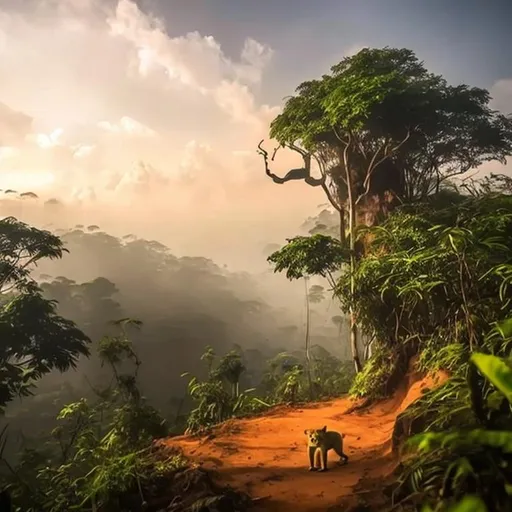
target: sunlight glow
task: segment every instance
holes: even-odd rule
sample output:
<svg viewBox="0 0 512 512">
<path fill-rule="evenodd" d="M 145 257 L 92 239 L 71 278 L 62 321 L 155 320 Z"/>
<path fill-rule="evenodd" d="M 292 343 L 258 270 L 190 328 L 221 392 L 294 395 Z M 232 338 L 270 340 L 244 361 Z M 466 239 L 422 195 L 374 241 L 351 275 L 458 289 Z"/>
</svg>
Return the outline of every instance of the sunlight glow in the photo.
<svg viewBox="0 0 512 512">
<path fill-rule="evenodd" d="M 48 135 L 44 134 L 36 134 L 36 142 L 40 148 L 47 149 L 53 147 L 59 144 L 59 140 L 63 132 L 63 131 L 60 127 L 52 132 Z"/>
<path fill-rule="evenodd" d="M 55 175 L 48 171 L 19 172 L 13 171 L 7 171 L 3 172 L 0 172 L 0 189 L 14 189 L 21 193 L 43 189 L 51 186 L 55 181 Z"/>
</svg>

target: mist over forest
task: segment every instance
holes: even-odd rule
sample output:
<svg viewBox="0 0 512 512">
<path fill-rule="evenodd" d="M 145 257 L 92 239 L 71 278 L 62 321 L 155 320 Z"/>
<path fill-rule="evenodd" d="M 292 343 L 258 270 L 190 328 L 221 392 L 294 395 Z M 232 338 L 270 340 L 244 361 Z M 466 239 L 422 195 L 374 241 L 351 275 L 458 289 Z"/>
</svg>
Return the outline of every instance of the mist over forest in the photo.
<svg viewBox="0 0 512 512">
<path fill-rule="evenodd" d="M 508 512 L 512 511 L 512 62 L 502 50 L 512 46 L 512 2 L 414 2 L 399 0 L 294 1 L 213 0 L 0 0 L 0 512 L 368 512 Z"/>
<path fill-rule="evenodd" d="M 267 362 L 279 353 L 288 352 L 302 357 L 305 339 L 305 290 L 303 282 L 290 282 L 284 275 L 275 274 L 265 258 L 281 246 L 272 238 L 259 246 L 260 265 L 247 265 L 246 271 L 235 271 L 206 257 L 174 254 L 171 248 L 157 240 L 146 240 L 143 232 L 114 236 L 95 223 L 73 224 L 66 205 L 55 199 L 46 201 L 34 196 L 8 197 L 0 202 L 1 216 L 18 215 L 32 225 L 52 231 L 61 238 L 67 251 L 61 259 L 40 261 L 33 273 L 46 298 L 56 301 L 58 313 L 76 324 L 93 342 L 91 358 L 81 358 L 78 368 L 61 373 L 56 370 L 41 379 L 36 395 L 10 405 L 7 412 L 13 431 L 19 430 L 24 436 L 36 436 L 51 429 L 56 414 L 64 404 L 82 396 L 92 396 L 96 388 L 108 383 L 108 375 L 94 352 L 100 338 L 115 332 L 112 322 L 126 317 L 142 321 L 142 329 L 129 333 L 142 363 L 138 378 L 142 394 L 172 422 L 176 414 L 186 414 L 191 405 L 187 395 L 187 381 L 181 376 L 186 371 L 203 378 L 207 372 L 201 360 L 206 347 L 210 346 L 220 355 L 236 348 L 242 349 L 247 370 L 242 379 L 243 388 L 250 388 L 258 384 L 266 370 Z M 313 278 L 308 285 L 309 293 L 317 291 L 311 309 L 310 342 L 326 349 L 342 360 L 350 359 L 347 343 L 347 324 L 337 322 L 339 310 L 321 278 Z M 306 234 L 317 226 L 335 225 L 335 216 L 320 204 L 318 217 L 315 212 L 297 229 Z M 225 254 L 236 250 L 226 234 Z M 34 424 L 33 417 L 40 414 L 48 420 Z"/>
</svg>

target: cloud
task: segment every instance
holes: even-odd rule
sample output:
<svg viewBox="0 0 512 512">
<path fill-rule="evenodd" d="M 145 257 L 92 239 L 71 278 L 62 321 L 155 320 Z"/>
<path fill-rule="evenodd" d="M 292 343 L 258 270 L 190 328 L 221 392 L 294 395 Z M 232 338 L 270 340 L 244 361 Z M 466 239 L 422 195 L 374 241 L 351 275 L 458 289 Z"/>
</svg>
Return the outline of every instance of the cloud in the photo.
<svg viewBox="0 0 512 512">
<path fill-rule="evenodd" d="M 4 190 L 7 189 L 13 189 L 20 193 L 33 191 L 51 187 L 55 180 L 55 177 L 53 173 L 49 171 L 40 170 L 38 171 L 30 171 L 22 174 L 14 172 L 0 172 L 0 188 Z"/>
<path fill-rule="evenodd" d="M 161 68 L 170 80 L 176 80 L 205 94 L 209 93 L 225 79 L 238 79 L 244 82 L 255 83 L 260 82 L 263 71 L 273 55 L 271 48 L 250 38 L 246 38 L 239 63 L 226 57 L 220 45 L 213 36 L 204 36 L 196 31 L 177 37 L 171 37 L 167 35 L 164 24 L 161 20 L 141 11 L 133 0 L 119 0 L 114 15 L 107 20 L 112 34 L 123 38 L 130 42 L 135 49 L 138 62 L 138 71 L 145 76 L 155 69 Z"/>
<path fill-rule="evenodd" d="M 99 121 L 98 126 L 103 130 L 114 133 L 125 133 L 131 135 L 146 137 L 151 137 L 156 135 L 155 131 L 141 123 L 127 116 L 123 116 L 117 124 L 113 124 L 107 121 Z"/>
<path fill-rule="evenodd" d="M 97 198 L 95 189 L 90 186 L 85 187 L 77 187 L 72 190 L 71 197 L 79 203 L 86 202 L 88 203 L 95 202 Z"/>
<path fill-rule="evenodd" d="M 21 151 L 17 162 L 10 163 L 20 170 L 43 165 L 52 169 L 56 177 L 55 185 L 74 189 L 76 180 L 84 187 L 97 185 L 98 177 L 130 173 L 135 161 L 148 162 L 168 177 L 181 176 L 180 158 L 187 158 L 187 143 L 194 140 L 214 147 L 216 152 L 223 154 L 233 145 L 239 147 L 254 147 L 255 142 L 267 134 L 268 124 L 280 109 L 258 102 L 256 94 L 273 53 L 269 46 L 248 37 L 241 48 L 239 59 L 229 59 L 214 36 L 192 32 L 176 37 L 169 36 L 164 22 L 139 8 L 134 1 L 62 0 L 31 0 L 29 9 L 23 10 L 21 4 L 16 4 L 18 11 L 5 11 L 0 19 L 0 28 L 5 42 L 0 61 L 0 74 L 13 78 L 0 84 L 0 98 L 11 104 L 22 105 L 30 116 L 16 112 L 3 104 L 0 110 L 0 133 L 9 131 L 8 145 Z M 37 91 L 31 87 L 38 83 Z"/>
<path fill-rule="evenodd" d="M 94 145 L 87 145 L 79 144 L 73 147 L 72 146 L 73 154 L 74 158 L 85 158 L 91 155 L 92 152 L 94 151 L 95 147 Z"/>
<path fill-rule="evenodd" d="M 20 155 L 20 151 L 18 148 L 14 147 L 4 146 L 0 146 L 0 161 L 3 160 L 7 160 L 12 159 Z"/>
<path fill-rule="evenodd" d="M 490 93 L 492 97 L 492 104 L 494 108 L 501 111 L 506 114 L 512 114 L 512 78 L 507 79 L 501 79 L 494 83 L 490 90 Z"/>
<path fill-rule="evenodd" d="M 57 128 L 49 134 L 34 134 L 33 138 L 38 146 L 43 149 L 48 149 L 56 146 L 60 144 L 60 139 L 63 133 L 63 129 Z"/>
<path fill-rule="evenodd" d="M 116 177 L 112 177 L 110 182 L 113 189 L 122 193 L 132 192 L 136 192 L 137 194 L 154 192 L 156 187 L 165 186 L 168 182 L 167 178 L 159 171 L 150 164 L 140 161 L 133 164 L 130 170 L 119 176 L 116 184 Z"/>
<path fill-rule="evenodd" d="M 29 116 L 21 112 L 14 110 L 4 103 L 0 102 L 0 146 L 6 146 L 12 144 L 17 144 L 23 141 L 26 136 L 30 133 L 32 126 L 33 119 Z"/>
<path fill-rule="evenodd" d="M 146 78 L 153 72 L 163 72 L 168 80 L 178 82 L 206 96 L 212 96 L 218 106 L 231 116 L 234 121 L 252 124 L 261 116 L 261 122 L 267 121 L 269 107 L 257 108 L 247 84 L 258 84 L 261 80 L 264 69 L 271 59 L 273 52 L 271 48 L 250 38 L 246 39 L 238 62 L 228 59 L 213 36 L 203 36 L 197 32 L 190 32 L 184 36 L 176 37 L 169 37 L 161 20 L 142 12 L 132 0 L 120 0 L 113 16 L 109 18 L 108 23 L 112 34 L 123 38 L 132 44 L 136 52 L 135 58 L 139 74 Z M 229 102 L 225 94 L 229 93 Z M 248 115 L 240 115 L 242 111 Z"/>
<path fill-rule="evenodd" d="M 230 81 L 222 81 L 213 92 L 213 96 L 216 102 L 231 118 L 235 122 L 251 124 L 255 129 L 260 129 L 268 125 L 273 118 L 279 113 L 280 107 L 271 107 L 264 105 L 258 109 L 255 105 L 255 100 L 248 87 L 238 82 Z"/>
<path fill-rule="evenodd" d="M 319 202 L 319 192 L 299 183 L 284 187 L 275 186 L 265 175 L 256 147 L 260 139 L 268 137 L 268 124 L 280 109 L 260 99 L 266 89 L 266 72 L 275 52 L 264 42 L 247 37 L 238 49 L 222 47 L 215 35 L 181 31 L 170 14 L 169 22 L 155 17 L 130 0 L 29 0 L 10 3 L 0 14 L 0 75 L 10 80 L 0 80 L 0 187 L 35 191 L 43 202 L 54 196 L 66 204 L 66 216 L 58 216 L 58 223 L 94 221 L 105 229 L 122 229 L 162 240 L 190 254 L 226 255 L 226 238 L 242 244 L 246 253 L 252 253 L 251 244 L 269 237 L 269 224 L 279 240 L 292 233 L 293 226 Z M 296 162 L 292 155 L 281 154 L 274 170 L 281 175 Z M 229 251 L 229 258 L 237 258 L 242 251 Z M 286 203 L 286 215 L 281 214 Z"/>
<path fill-rule="evenodd" d="M 260 83 L 262 76 L 264 70 L 271 60 L 274 52 L 268 45 L 264 45 L 251 38 L 246 38 L 241 54 L 241 61 L 235 68 L 237 77 L 244 82 L 255 83 Z"/>
</svg>

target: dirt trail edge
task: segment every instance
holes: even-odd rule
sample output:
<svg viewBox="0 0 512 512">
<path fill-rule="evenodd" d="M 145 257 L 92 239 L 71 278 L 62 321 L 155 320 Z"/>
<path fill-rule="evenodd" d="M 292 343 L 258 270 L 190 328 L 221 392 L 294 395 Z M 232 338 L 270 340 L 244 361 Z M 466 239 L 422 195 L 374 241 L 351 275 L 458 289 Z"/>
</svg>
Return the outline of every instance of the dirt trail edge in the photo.
<svg viewBox="0 0 512 512">
<path fill-rule="evenodd" d="M 280 512 L 325 512 L 349 498 L 353 499 L 375 489 L 375 482 L 383 481 L 389 477 L 397 462 L 391 454 L 391 438 L 396 416 L 418 397 L 426 387 L 430 388 L 437 383 L 437 379 L 427 378 L 421 379 L 418 375 L 409 374 L 402 388 L 390 399 L 358 412 L 346 413 L 353 404 L 348 398 L 313 404 L 299 408 L 279 407 L 271 410 L 268 414 L 249 419 L 231 420 L 222 424 L 206 437 L 181 436 L 162 440 L 165 445 L 181 448 L 188 459 L 209 470 L 213 470 L 217 482 L 248 493 L 252 498 L 264 498 L 256 509 Z M 308 469 L 304 430 L 308 428 L 322 428 L 326 424 L 329 430 L 336 430 L 345 434 L 345 451 L 350 459 L 347 465 L 335 466 L 336 455 L 330 453 L 329 471 L 325 473 L 310 473 Z"/>
</svg>

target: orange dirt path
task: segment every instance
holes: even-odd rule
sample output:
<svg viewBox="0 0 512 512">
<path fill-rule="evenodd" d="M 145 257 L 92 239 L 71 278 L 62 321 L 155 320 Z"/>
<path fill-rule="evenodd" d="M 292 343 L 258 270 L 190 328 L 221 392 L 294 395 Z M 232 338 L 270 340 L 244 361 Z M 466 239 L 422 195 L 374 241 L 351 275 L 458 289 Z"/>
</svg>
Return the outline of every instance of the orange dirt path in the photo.
<svg viewBox="0 0 512 512">
<path fill-rule="evenodd" d="M 438 381 L 432 378 L 420 379 L 417 375 L 411 374 L 400 391 L 391 399 L 359 412 L 345 414 L 353 404 L 348 398 L 313 404 L 299 408 L 277 407 L 264 416 L 247 419 L 229 420 L 218 427 L 207 437 L 179 436 L 162 441 L 168 446 L 180 447 L 187 458 L 207 469 L 214 470 L 218 482 L 246 492 L 253 498 L 265 498 L 256 509 L 272 512 L 324 512 L 344 499 L 353 496 L 365 488 L 365 481 L 388 478 L 396 464 L 391 452 L 391 438 L 396 416 L 421 394 L 422 390 Z M 344 449 L 349 458 L 348 465 L 335 466 L 336 455 L 329 453 L 329 471 L 322 473 L 309 472 L 304 432 L 305 428 L 322 428 L 325 424 L 329 430 L 336 430 L 345 434 Z"/>
</svg>

